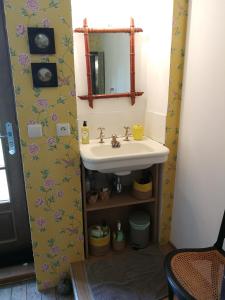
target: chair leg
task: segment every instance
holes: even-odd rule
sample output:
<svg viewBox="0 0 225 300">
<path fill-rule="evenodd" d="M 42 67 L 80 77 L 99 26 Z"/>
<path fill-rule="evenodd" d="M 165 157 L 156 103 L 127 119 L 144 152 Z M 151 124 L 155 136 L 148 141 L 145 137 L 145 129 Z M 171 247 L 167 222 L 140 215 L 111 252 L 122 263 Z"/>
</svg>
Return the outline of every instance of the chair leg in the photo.
<svg viewBox="0 0 225 300">
<path fill-rule="evenodd" d="M 169 300 L 173 300 L 174 298 L 174 293 L 169 283 L 168 284 L 168 298 Z"/>
</svg>

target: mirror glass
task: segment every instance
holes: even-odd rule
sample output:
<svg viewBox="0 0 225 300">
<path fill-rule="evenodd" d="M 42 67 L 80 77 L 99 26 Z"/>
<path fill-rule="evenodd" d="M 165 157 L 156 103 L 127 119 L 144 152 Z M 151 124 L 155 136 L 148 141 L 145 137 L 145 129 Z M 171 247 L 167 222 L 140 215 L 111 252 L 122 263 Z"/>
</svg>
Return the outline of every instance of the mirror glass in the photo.
<svg viewBox="0 0 225 300">
<path fill-rule="evenodd" d="M 130 93 L 130 37 L 128 33 L 89 33 L 90 58 L 91 64 L 92 89 L 94 95 L 101 94 Z"/>
</svg>

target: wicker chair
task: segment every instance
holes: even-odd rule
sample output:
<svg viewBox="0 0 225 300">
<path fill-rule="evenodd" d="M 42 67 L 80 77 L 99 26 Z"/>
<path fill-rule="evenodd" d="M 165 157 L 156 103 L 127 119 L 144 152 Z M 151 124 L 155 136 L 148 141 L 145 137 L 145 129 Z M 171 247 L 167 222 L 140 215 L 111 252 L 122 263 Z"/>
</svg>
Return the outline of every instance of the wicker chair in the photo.
<svg viewBox="0 0 225 300">
<path fill-rule="evenodd" d="M 181 300 L 225 300 L 225 251 L 222 249 L 225 237 L 225 210 L 217 241 L 213 247 L 198 249 L 182 249 L 173 251 L 166 256 L 164 264 L 168 283 L 169 300 L 173 300 L 174 294 Z"/>
</svg>

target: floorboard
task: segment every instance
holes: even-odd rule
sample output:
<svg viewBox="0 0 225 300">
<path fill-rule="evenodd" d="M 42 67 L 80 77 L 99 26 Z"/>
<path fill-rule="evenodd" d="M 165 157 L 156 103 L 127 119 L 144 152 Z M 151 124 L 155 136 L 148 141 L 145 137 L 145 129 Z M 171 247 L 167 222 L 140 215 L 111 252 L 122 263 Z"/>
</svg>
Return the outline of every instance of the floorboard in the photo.
<svg viewBox="0 0 225 300">
<path fill-rule="evenodd" d="M 37 289 L 35 280 L 31 280 L 33 281 L 26 281 L 26 282 L 9 285 L 3 286 L 0 287 L 0 300 L 74 300 L 74 296 L 73 295 L 69 296 L 62 296 L 58 295 L 55 288 L 50 289 L 44 292 L 39 292 Z M 87 299 L 83 299 L 81 300 L 85 300 Z"/>
<path fill-rule="evenodd" d="M 26 287 L 27 289 L 26 283 L 22 283 L 24 284 L 18 284 L 14 285 L 11 289 L 12 289 L 11 294 L 11 300 L 27 299 L 26 298 Z"/>
<path fill-rule="evenodd" d="M 9 300 L 11 300 L 11 293 L 12 291 L 11 287 L 7 287 L 3 288 L 0 288 L 0 299 Z"/>
<path fill-rule="evenodd" d="M 35 281 L 32 281 L 27 283 L 27 300 L 29 299 L 30 300 L 41 300 L 42 296 L 42 294 L 37 290 L 36 283 Z"/>
</svg>

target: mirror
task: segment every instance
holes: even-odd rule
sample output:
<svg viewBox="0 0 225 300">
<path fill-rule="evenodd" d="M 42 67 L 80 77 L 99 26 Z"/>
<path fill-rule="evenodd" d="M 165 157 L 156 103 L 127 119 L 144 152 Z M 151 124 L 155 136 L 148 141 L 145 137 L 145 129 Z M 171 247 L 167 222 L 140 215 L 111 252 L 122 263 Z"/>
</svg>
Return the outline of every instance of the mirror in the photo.
<svg viewBox="0 0 225 300">
<path fill-rule="evenodd" d="M 130 97 L 131 105 L 135 105 L 135 98 L 142 95 L 143 92 L 135 90 L 135 33 L 144 31 L 140 28 L 135 28 L 133 17 L 130 21 L 130 28 L 89 28 L 86 17 L 83 21 L 83 28 L 75 28 L 74 32 L 83 33 L 84 35 L 85 52 L 86 62 L 88 95 L 78 95 L 81 100 L 88 100 L 89 104 L 89 107 L 93 108 L 93 100 L 98 99 L 115 98 Z"/>
<path fill-rule="evenodd" d="M 89 33 L 88 38 L 89 36 L 90 57 L 91 69 L 92 89 L 93 95 L 104 94 L 126 93 L 130 92 L 130 37 L 128 33 Z"/>
</svg>

